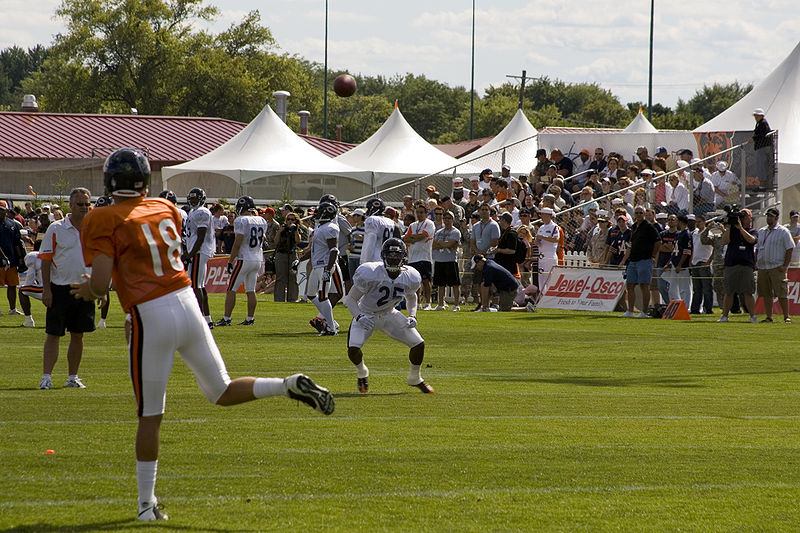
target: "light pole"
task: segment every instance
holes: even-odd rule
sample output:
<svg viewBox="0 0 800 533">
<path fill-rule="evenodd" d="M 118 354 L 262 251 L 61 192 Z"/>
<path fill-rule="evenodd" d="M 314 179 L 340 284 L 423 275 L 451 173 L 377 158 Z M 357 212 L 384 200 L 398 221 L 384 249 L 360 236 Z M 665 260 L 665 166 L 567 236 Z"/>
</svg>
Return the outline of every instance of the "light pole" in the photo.
<svg viewBox="0 0 800 533">
<path fill-rule="evenodd" d="M 651 0 L 650 32 L 649 64 L 648 102 L 648 120 L 652 122 L 652 94 L 653 72 L 653 47 L 654 25 L 654 0 Z"/>
<path fill-rule="evenodd" d="M 324 100 L 323 111 L 323 138 L 327 138 L 327 91 L 328 69 L 327 61 L 328 53 L 328 0 L 325 0 L 325 32 L 324 55 L 324 79 L 323 96 Z"/>
<path fill-rule="evenodd" d="M 475 0 L 472 0 L 472 37 L 471 60 L 471 80 L 470 103 L 470 128 L 469 132 L 470 140 L 474 138 L 474 85 L 475 59 Z"/>
</svg>

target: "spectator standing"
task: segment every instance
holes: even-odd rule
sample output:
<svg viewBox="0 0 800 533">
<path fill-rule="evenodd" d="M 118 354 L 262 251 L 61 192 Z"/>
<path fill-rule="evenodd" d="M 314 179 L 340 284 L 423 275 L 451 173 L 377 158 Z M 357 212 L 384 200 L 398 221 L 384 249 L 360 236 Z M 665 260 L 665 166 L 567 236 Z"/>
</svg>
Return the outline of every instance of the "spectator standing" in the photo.
<svg viewBox="0 0 800 533">
<path fill-rule="evenodd" d="M 446 211 L 443 216 L 444 227 L 436 232 L 432 244 L 432 255 L 434 263 L 433 284 L 438 290 L 438 305 L 435 310 L 440 311 L 446 309 L 445 298 L 445 292 L 448 287 L 452 288 L 454 301 L 453 311 L 459 311 L 460 293 L 460 287 L 459 272 L 457 260 L 457 252 L 461 238 L 461 232 L 454 225 L 454 217 L 452 212 Z"/>
<path fill-rule="evenodd" d="M 24 265 L 24 246 L 22 246 L 21 227 L 14 219 L 6 201 L 0 200 L 0 258 L 4 258 L 6 263 L 0 270 L 0 286 L 7 285 L 7 297 L 9 304 L 9 315 L 21 315 L 22 313 L 16 309 L 17 291 L 19 284 L 19 275 L 18 268 L 20 264 Z"/>
<path fill-rule="evenodd" d="M 531 172 L 531 183 L 535 184 L 543 181 L 549 167 L 553 163 L 547 157 L 547 153 L 545 149 L 538 149 L 536 153 L 536 158 L 537 162 L 534 168 Z"/>
<path fill-rule="evenodd" d="M 792 256 L 792 264 L 797 265 L 800 261 L 800 246 L 797 245 L 800 243 L 800 221 L 800 213 L 793 209 L 790 213 L 790 224 L 786 225 L 793 239 L 795 245 Z"/>
<path fill-rule="evenodd" d="M 498 222 L 501 230 L 501 234 L 495 254 L 495 261 L 511 273 L 516 278 L 520 277 L 518 266 L 516 259 L 516 250 L 519 239 L 516 231 L 513 227 L 513 218 L 510 213 L 506 212 L 500 215 Z"/>
<path fill-rule="evenodd" d="M 703 215 L 714 209 L 715 205 L 714 201 L 715 195 L 715 190 L 711 179 L 705 177 L 704 170 L 701 166 L 693 167 L 693 211 L 695 215 Z"/>
<path fill-rule="evenodd" d="M 71 191 L 69 200 L 71 213 L 65 219 L 51 223 L 43 240 L 39 256 L 42 261 L 42 279 L 43 283 L 42 302 L 47 307 L 46 318 L 46 335 L 43 352 L 43 374 L 38 389 L 52 389 L 51 375 L 59 354 L 59 340 L 69 330 L 70 340 L 67 353 L 68 365 L 68 377 L 65 386 L 71 388 L 86 388 L 78 376 L 83 349 L 83 334 L 95 330 L 95 302 L 76 299 L 70 292 L 72 283 L 81 283 L 90 271 L 85 265 L 81 247 L 80 230 L 84 218 L 91 208 L 90 191 L 84 188 L 76 188 Z"/>
<path fill-rule="evenodd" d="M 754 143 L 755 159 L 755 175 L 762 180 L 769 180 L 773 173 L 774 156 L 773 143 L 773 138 L 769 134 L 771 129 L 765 117 L 764 110 L 760 108 L 756 108 L 753 113 L 756 124 L 750 142 Z"/>
<path fill-rule="evenodd" d="M 711 262 L 712 286 L 718 302 L 718 306 L 722 308 L 725 296 L 724 281 L 724 252 L 725 248 L 722 242 L 723 227 L 721 223 L 713 221 L 709 221 L 700 233 L 700 242 L 704 245 L 709 245 L 712 247 Z"/>
<path fill-rule="evenodd" d="M 227 224 L 220 230 L 222 245 L 222 250 L 224 254 L 230 255 L 235 238 L 234 224 L 235 216 L 233 213 L 227 213 Z"/>
<path fill-rule="evenodd" d="M 736 294 L 743 294 L 746 306 L 750 313 L 750 322 L 755 324 L 758 320 L 754 312 L 755 305 L 754 294 L 756 289 L 754 277 L 756 236 L 750 233 L 752 221 L 752 214 L 749 209 L 742 209 L 741 214 L 732 225 L 728 220 L 722 236 L 722 244 L 727 245 L 724 264 L 724 277 L 725 295 L 722 312 L 718 322 L 728 322 L 729 314 Z"/>
<path fill-rule="evenodd" d="M 567 178 L 573 175 L 574 164 L 571 159 L 564 157 L 560 149 L 557 148 L 551 151 L 551 158 L 556 166 L 557 168 L 557 174 L 565 178 Z"/>
<path fill-rule="evenodd" d="M 431 310 L 432 280 L 432 245 L 435 228 L 434 224 L 427 216 L 427 211 L 424 206 L 418 205 L 415 210 L 416 221 L 410 225 L 403 239 L 408 247 L 408 262 L 421 276 L 421 287 L 424 305 L 423 310 Z"/>
<path fill-rule="evenodd" d="M 589 263 L 599 265 L 603 264 L 608 246 L 606 242 L 608 236 L 609 224 L 607 211 L 599 210 L 597 216 L 597 225 L 590 229 L 589 233 L 586 253 Z"/>
<path fill-rule="evenodd" d="M 540 210 L 542 224 L 537 231 L 535 240 L 538 248 L 538 286 L 541 292 L 544 288 L 547 280 L 552 270 L 558 263 L 558 246 L 561 233 L 560 229 L 553 220 L 554 213 L 551 208 L 545 207 Z"/>
<path fill-rule="evenodd" d="M 677 234 L 673 251 L 668 264 L 665 268 L 672 271 L 668 274 L 669 280 L 669 300 L 682 299 L 686 305 L 688 310 L 691 303 L 691 280 L 689 270 L 692 258 L 692 246 L 693 242 L 692 237 L 687 229 L 688 219 L 686 215 L 681 214 L 677 216 Z"/>
<path fill-rule="evenodd" d="M 740 182 L 738 178 L 734 173 L 729 171 L 727 163 L 723 161 L 719 161 L 716 165 L 717 171 L 711 175 L 711 179 L 714 190 L 714 205 L 719 208 L 729 203 L 735 203 L 729 201 L 732 195 L 739 192 Z"/>
<path fill-rule="evenodd" d="M 792 322 L 789 315 L 787 271 L 791 260 L 795 245 L 791 234 L 787 228 L 778 224 L 779 212 L 777 208 L 769 208 L 766 212 L 767 225 L 758 231 L 756 253 L 758 272 L 758 293 L 763 299 L 766 317 L 762 322 L 772 322 L 773 308 L 773 298 L 777 296 L 786 323 Z"/>
<path fill-rule="evenodd" d="M 348 266 L 350 273 L 351 279 L 360 263 L 361 252 L 364 238 L 364 229 L 365 211 L 360 208 L 354 210 L 351 215 L 352 223 L 351 221 L 352 230 L 349 237 L 348 256 Z"/>
<path fill-rule="evenodd" d="M 617 225 L 609 230 L 606 240 L 608 248 L 602 264 L 613 266 L 618 266 L 622 264 L 622 260 L 625 255 L 626 249 L 630 240 L 630 230 L 628 226 L 628 221 L 627 216 L 621 214 L 616 217 Z"/>
<path fill-rule="evenodd" d="M 713 288 L 711 264 L 714 250 L 713 245 L 704 243 L 702 237 L 703 231 L 707 228 L 704 215 L 696 215 L 696 228 L 691 232 L 692 238 L 692 260 L 690 269 L 692 285 L 691 314 L 700 314 L 701 306 L 706 314 L 711 314 L 713 309 Z"/>
<path fill-rule="evenodd" d="M 630 245 L 626 250 L 623 262 L 627 261 L 626 274 L 626 279 L 628 299 L 628 309 L 622 316 L 626 318 L 648 318 L 647 312 L 649 308 L 650 294 L 650 285 L 653 273 L 655 259 L 660 248 L 661 238 L 656 228 L 645 219 L 645 208 L 640 206 L 634 209 L 634 222 L 630 232 Z M 642 304 L 639 315 L 634 315 L 633 310 L 635 306 L 637 285 L 641 293 Z"/>
<path fill-rule="evenodd" d="M 274 296 L 274 302 L 295 302 L 298 298 L 298 287 L 296 275 L 297 248 L 302 239 L 299 229 L 299 217 L 294 213 L 289 213 L 284 220 L 284 224 L 280 226 L 275 236 L 273 243 L 275 250 L 274 260 L 276 277 L 275 281 Z"/>
</svg>

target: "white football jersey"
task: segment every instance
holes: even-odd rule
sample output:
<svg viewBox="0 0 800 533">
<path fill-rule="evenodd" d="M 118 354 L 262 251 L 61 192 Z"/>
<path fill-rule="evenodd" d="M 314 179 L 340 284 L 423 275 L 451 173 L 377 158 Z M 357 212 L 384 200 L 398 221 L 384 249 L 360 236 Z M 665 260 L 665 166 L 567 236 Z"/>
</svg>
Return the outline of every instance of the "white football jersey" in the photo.
<svg viewBox="0 0 800 533">
<path fill-rule="evenodd" d="M 318 225 L 315 229 L 312 235 L 311 242 L 311 259 L 313 267 L 327 266 L 329 261 L 330 251 L 327 241 L 329 239 L 337 239 L 338 243 L 339 230 L 338 221 L 334 220 Z"/>
<path fill-rule="evenodd" d="M 198 229 L 203 227 L 207 228 L 205 239 L 201 245 L 198 252 L 208 257 L 213 257 L 216 250 L 214 226 L 212 222 L 213 217 L 209 209 L 205 207 L 198 207 L 190 212 L 186 221 L 186 230 L 187 246 L 188 250 L 192 250 L 197 239 Z"/>
<path fill-rule="evenodd" d="M 41 270 L 42 261 L 38 256 L 38 252 L 34 251 L 26 254 L 25 261 L 27 268 L 26 272 L 22 275 L 20 275 L 21 279 L 24 275 L 24 278 L 19 281 L 21 286 L 39 287 L 43 286 Z"/>
<path fill-rule="evenodd" d="M 267 226 L 266 220 L 262 216 L 247 215 L 237 217 L 234 221 L 234 233 L 244 236 L 236 258 L 248 261 L 263 261 L 262 245 Z"/>
<path fill-rule="evenodd" d="M 390 219 L 382 215 L 373 215 L 366 218 L 364 225 L 365 243 L 369 235 L 373 236 L 372 242 L 374 244 L 368 250 L 366 247 L 362 248 L 361 260 L 361 264 L 369 262 L 381 261 L 381 250 L 384 242 L 395 235 L 395 223 Z"/>
<path fill-rule="evenodd" d="M 399 275 L 394 280 L 389 276 L 382 261 L 360 264 L 353 277 L 353 287 L 359 290 L 363 295 L 359 301 L 359 306 L 364 313 L 375 314 L 391 311 L 410 292 L 416 292 L 421 284 L 421 277 L 417 270 L 407 265 L 403 266 Z"/>
</svg>

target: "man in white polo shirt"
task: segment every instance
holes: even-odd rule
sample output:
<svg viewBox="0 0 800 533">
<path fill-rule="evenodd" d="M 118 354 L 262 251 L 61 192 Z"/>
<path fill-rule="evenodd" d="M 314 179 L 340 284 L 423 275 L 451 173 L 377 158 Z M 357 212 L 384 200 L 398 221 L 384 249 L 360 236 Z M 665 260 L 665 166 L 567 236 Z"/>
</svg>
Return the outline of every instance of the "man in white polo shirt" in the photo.
<svg viewBox="0 0 800 533">
<path fill-rule="evenodd" d="M 539 251 L 538 268 L 539 289 L 542 291 L 553 267 L 558 264 L 558 259 L 557 252 L 560 233 L 559 227 L 553 221 L 554 212 L 550 207 L 540 209 L 542 224 L 537 232 L 536 239 Z"/>
<path fill-rule="evenodd" d="M 59 341 L 66 331 L 70 331 L 70 341 L 67 353 L 68 363 L 68 378 L 65 386 L 71 388 L 86 388 L 78 376 L 78 371 L 83 349 L 83 334 L 95 330 L 94 302 L 87 302 L 74 298 L 70 293 L 70 283 L 82 283 L 84 274 L 89 274 L 90 270 L 85 266 L 80 239 L 80 227 L 84 217 L 90 210 L 91 203 L 89 189 L 77 188 L 70 192 L 70 214 L 63 219 L 51 223 L 43 239 L 39 257 L 42 261 L 42 279 L 43 283 L 42 302 L 47 307 L 46 318 L 46 336 L 43 353 L 43 374 L 39 389 L 52 389 L 51 374 L 59 355 Z"/>
</svg>

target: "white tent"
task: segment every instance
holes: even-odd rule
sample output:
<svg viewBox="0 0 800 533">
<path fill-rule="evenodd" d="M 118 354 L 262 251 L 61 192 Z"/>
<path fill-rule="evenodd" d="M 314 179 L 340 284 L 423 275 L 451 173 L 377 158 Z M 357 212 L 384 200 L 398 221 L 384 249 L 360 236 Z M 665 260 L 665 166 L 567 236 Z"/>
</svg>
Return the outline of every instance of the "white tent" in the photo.
<svg viewBox="0 0 800 533">
<path fill-rule="evenodd" d="M 459 164 L 458 160 L 444 153 L 427 142 L 410 126 L 396 106 L 389 118 L 375 133 L 362 143 L 347 152 L 336 157 L 336 161 L 355 167 L 370 169 L 374 174 L 374 185 L 378 189 L 394 181 L 413 178 L 435 173 L 452 174 L 453 170 L 446 170 Z M 470 173 L 477 173 L 476 167 L 469 165 L 459 165 L 457 174 Z"/>
<path fill-rule="evenodd" d="M 625 129 L 624 127 L 623 133 L 657 133 L 658 131 L 643 114 L 641 108 L 637 115 Z"/>
<path fill-rule="evenodd" d="M 225 143 L 208 153 L 191 161 L 162 169 L 162 177 L 165 188 L 174 189 L 180 196 L 193 187 L 204 187 L 210 196 L 237 196 L 242 193 L 258 198 L 279 199 L 287 196 L 297 200 L 317 200 L 323 192 L 334 192 L 342 198 L 353 197 L 370 193 L 372 173 L 335 160 L 321 153 L 299 137 L 266 105 L 250 124 Z"/>
<path fill-rule="evenodd" d="M 471 153 L 465 155 L 461 159 L 468 160 L 474 165 L 480 168 L 491 168 L 499 175 L 502 164 L 508 164 L 511 168 L 512 173 L 528 173 L 536 164 L 536 152 L 538 148 L 536 137 L 537 131 L 529 121 L 521 109 L 518 109 L 514 116 L 501 132 L 485 145 Z"/>
<path fill-rule="evenodd" d="M 799 43 L 784 61 L 749 93 L 725 111 L 694 130 L 698 133 L 709 132 L 727 132 L 752 130 L 754 126 L 753 112 L 754 108 L 763 108 L 771 128 L 778 131 L 778 189 L 784 192 L 783 202 L 789 207 L 797 208 L 800 197 L 800 130 L 800 45 Z M 791 188 L 791 194 L 785 194 Z"/>
</svg>

